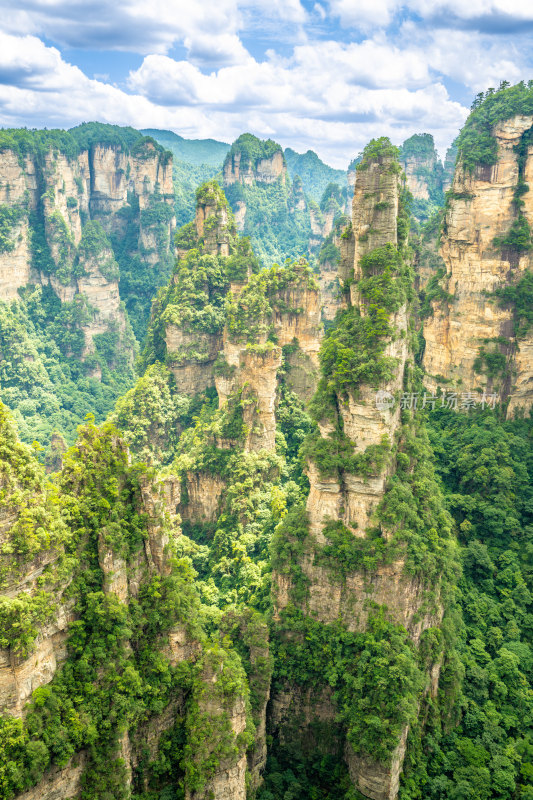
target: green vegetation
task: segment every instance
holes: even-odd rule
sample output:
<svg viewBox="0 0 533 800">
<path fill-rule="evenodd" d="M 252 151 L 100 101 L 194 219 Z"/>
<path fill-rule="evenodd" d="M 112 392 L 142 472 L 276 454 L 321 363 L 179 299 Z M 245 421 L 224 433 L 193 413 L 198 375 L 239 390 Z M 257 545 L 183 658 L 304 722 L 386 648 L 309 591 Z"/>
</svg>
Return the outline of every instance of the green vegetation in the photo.
<svg viewBox="0 0 533 800">
<path fill-rule="evenodd" d="M 251 185 L 244 185 L 237 181 L 227 186 L 225 192 L 234 212 L 241 211 L 244 203 L 246 210 L 243 233 L 249 237 L 258 259 L 265 267 L 284 262 L 287 257 L 295 258 L 302 255 L 309 259 L 310 242 L 313 237 L 311 226 L 310 206 L 315 202 L 307 199 L 303 191 L 303 183 L 297 174 L 292 182 L 285 174 L 281 174 L 274 182 L 268 183 L 257 180 Z M 240 154 L 240 170 L 250 168 L 255 171 L 260 160 L 271 158 L 277 151 L 283 156 L 281 147 L 271 140 L 260 140 L 250 134 L 244 134 L 234 142 L 224 164 L 231 165 L 236 154 Z M 335 184 L 329 193 L 343 195 L 342 190 Z M 338 211 L 343 211 L 345 199 L 342 195 Z M 321 219 L 321 211 L 315 206 L 317 217 Z M 337 209 L 337 200 L 332 200 Z"/>
<path fill-rule="evenodd" d="M 366 146 L 363 152 L 361 160 L 355 165 L 356 171 L 363 171 L 369 168 L 370 164 L 375 163 L 381 164 L 383 159 L 392 159 L 391 169 L 399 174 L 400 168 L 397 160 L 400 152 L 398 148 L 392 145 L 388 137 L 379 137 L 381 138 L 371 140 Z"/>
<path fill-rule="evenodd" d="M 458 153 L 464 169 L 472 174 L 477 166 L 488 167 L 496 163 L 497 159 L 497 142 L 493 134 L 493 128 L 496 123 L 510 118 L 516 115 L 529 115 L 533 113 L 533 80 L 527 83 L 523 81 L 511 87 L 507 81 L 502 81 L 498 89 L 489 88 L 486 93 L 479 93 L 473 103 L 471 112 L 457 140 Z"/>
<path fill-rule="evenodd" d="M 86 223 L 83 229 L 82 236 L 77 252 L 78 258 L 82 263 L 88 261 L 96 262 L 98 269 L 107 281 L 116 281 L 119 277 L 119 267 L 113 256 L 111 243 L 100 223 L 96 221 Z"/>
<path fill-rule="evenodd" d="M 282 152 L 282 147 L 271 139 L 261 140 L 252 134 L 248 133 L 244 133 L 238 137 L 232 145 L 225 160 L 233 159 L 236 154 L 240 155 L 240 169 L 249 166 L 254 170 L 261 159 L 269 159 L 277 152 Z"/>
<path fill-rule="evenodd" d="M 533 528 L 533 417 L 504 421 L 493 411 L 402 411 L 397 432 L 362 451 L 344 429 L 345 406 L 393 377 L 398 364 L 384 352 L 389 341 L 416 338 L 415 325 L 399 331 L 393 315 L 414 299 L 408 194 L 401 192 L 397 242 L 367 252 L 342 288 L 347 302 L 321 344 L 319 389 L 308 407 L 293 390 L 291 369 L 300 350 L 296 340 L 282 348 L 275 398 L 275 450 L 257 449 L 263 424 L 253 382 L 242 380 L 230 349 L 240 344 L 241 359 L 280 359 L 279 318 L 293 321 L 304 313 L 294 297 L 316 288 L 315 276 L 303 258 L 261 269 L 248 238 L 239 238 L 223 192 L 212 179 L 194 194 L 208 210 L 200 237 L 193 222 L 184 225 L 175 236 L 180 255 L 168 285 L 160 289 L 153 307 L 140 378 L 135 385 L 118 327 L 94 336 L 95 353 L 87 355 L 84 329 L 94 313 L 82 297 L 63 304 L 50 286 L 27 287 L 16 302 L 0 305 L 0 381 L 25 439 L 55 439 L 46 461 L 59 467 L 62 429 L 73 442 L 75 425 L 91 406 L 110 418 L 99 429 L 91 418 L 62 458 L 62 472 L 46 477 L 38 448 L 19 443 L 8 411 L 0 404 L 0 519 L 7 520 L 0 549 L 0 590 L 24 579 L 21 591 L 0 596 L 0 643 L 17 660 L 31 654 L 40 631 L 66 607 L 73 609 L 64 662 L 48 684 L 35 690 L 22 718 L 0 717 L 0 800 L 8 800 L 36 784 L 51 766 L 64 767 L 76 753 L 83 756 L 82 800 L 128 797 L 123 735 L 136 756 L 130 800 L 174 800 L 210 794 L 209 781 L 248 755 L 248 770 L 262 752 L 256 741 L 269 692 L 286 720 L 269 717 L 266 779 L 256 793 L 251 772 L 247 775 L 248 795 L 259 800 L 358 800 L 345 762 L 346 752 L 388 765 L 407 725 L 410 730 L 400 800 L 531 800 L 532 642 L 530 541 Z M 169 201 L 156 192 L 142 210 L 133 196 L 109 238 L 98 221 L 86 221 L 80 246 L 75 250 L 65 220 L 32 212 L 32 252 L 41 273 L 65 280 L 94 261 L 113 280 L 120 268 L 121 289 L 141 319 L 158 280 L 168 280 Z M 347 508 L 325 522 L 320 538 L 306 511 L 309 461 L 344 493 L 356 474 L 363 483 L 382 475 L 387 487 L 363 531 L 343 523 Z M 430 218 L 417 244 L 419 263 L 431 273 L 420 305 L 423 317 L 436 300 L 446 301 L 441 262 L 428 255 L 440 219 Z M 494 296 L 514 308 L 515 334 L 524 337 L 531 327 L 532 277 L 526 270 Z M 396 609 L 374 602 L 379 573 L 410 589 L 417 610 L 406 631 Z M 225 384 L 220 403 L 214 389 L 185 397 L 171 370 L 183 363 L 209 369 Z M 359 164 L 398 174 L 397 150 L 384 138 L 370 143 Z M 497 376 L 505 340 L 484 341 L 479 366 Z M 408 359 L 401 389 L 423 392 L 421 371 Z M 322 246 L 320 262 L 338 260 L 333 234 Z M 127 133 L 125 146 L 139 157 L 146 142 Z M 323 210 L 340 200 L 336 186 L 327 189 Z M 253 136 L 244 141 L 250 159 L 258 157 Z M 0 231 L 10 243 L 12 224 L 8 216 Z M 178 350 L 167 353 L 170 327 Z M 82 132 L 88 143 L 99 132 L 89 127 Z M 320 436 L 318 424 L 328 420 L 331 432 Z M 281 183 L 262 188 L 289 195 Z M 429 147 L 422 136 L 407 147 Z M 223 336 L 229 348 L 214 358 Z M 515 201 L 519 215 L 522 190 L 520 180 Z M 429 691 L 440 667 L 438 692 Z M 339 596 L 339 616 L 328 607 Z M 338 216 L 335 236 L 348 221 Z M 148 278 L 146 263 L 157 265 Z"/>
<path fill-rule="evenodd" d="M 495 246 L 499 247 L 513 264 L 519 255 L 532 248 L 532 236 L 529 223 L 523 211 L 525 204 L 523 197 L 529 190 L 529 185 L 525 179 L 525 170 L 529 147 L 532 140 L 532 134 L 530 130 L 521 135 L 519 144 L 514 148 L 518 157 L 518 181 L 514 191 L 513 203 L 515 214 L 510 230 L 505 236 L 495 237 L 494 242 Z"/>
<path fill-rule="evenodd" d="M 268 267 L 276 263 L 282 263 L 289 256 L 294 258 L 309 253 L 309 243 L 312 233 L 308 211 L 291 211 L 289 207 L 291 197 L 290 186 L 280 178 L 274 184 L 256 184 L 252 186 L 243 186 L 237 182 L 227 187 L 226 194 L 234 211 L 236 211 L 238 201 L 244 201 L 246 205 L 246 215 L 243 233 L 250 238 L 254 250 L 261 263 Z"/>
<path fill-rule="evenodd" d="M 26 215 L 25 209 L 18 207 L 12 207 L 5 205 L 0 205 L 0 253 L 12 252 L 15 248 L 15 244 L 13 237 L 14 230 Z"/>
<path fill-rule="evenodd" d="M 45 158 L 51 151 L 54 158 L 59 152 L 72 160 L 83 151 L 98 145 L 115 147 L 123 153 L 141 161 L 155 154 L 162 165 L 167 164 L 171 154 L 153 140 L 132 128 L 95 123 L 85 123 L 69 131 L 10 129 L 0 130 L 0 150 L 13 149 L 24 169 L 27 156 L 35 162 L 38 197 L 37 208 L 28 212 L 25 201 L 17 205 L 0 207 L 0 252 L 11 252 L 15 246 L 13 232 L 24 217 L 28 216 L 32 268 L 46 276 L 55 276 L 62 285 L 67 286 L 75 279 L 84 275 L 84 261 L 89 257 L 97 258 L 100 271 L 107 280 L 116 280 L 120 276 L 120 293 L 128 311 L 138 341 L 143 341 L 146 333 L 152 300 L 158 288 L 167 282 L 173 266 L 170 236 L 170 223 L 173 216 L 171 197 L 162 197 L 157 186 L 140 213 L 138 197 L 131 192 L 128 196 L 128 204 L 119 210 L 110 226 L 105 213 L 93 212 L 95 219 L 89 220 L 75 197 L 66 197 L 68 216 L 79 213 L 84 230 L 80 247 L 76 249 L 71 233 L 70 219 L 65 219 L 55 205 L 55 192 L 65 191 L 54 184 L 54 173 L 46 167 Z M 84 194 L 82 177 L 75 176 L 78 194 Z M 104 258 L 100 258 L 105 249 L 110 251 Z M 108 231 L 109 241 L 103 229 Z"/>
<path fill-rule="evenodd" d="M 178 228 L 189 222 L 194 216 L 196 204 L 195 192 L 198 186 L 215 177 L 219 177 L 222 161 L 219 165 L 211 166 L 202 164 L 197 165 L 174 159 L 173 164 L 173 173 L 175 200 L 174 204 Z"/>
<path fill-rule="evenodd" d="M 334 184 L 338 186 L 341 191 L 345 189 L 347 176 L 346 171 L 332 168 L 323 162 L 314 151 L 310 150 L 303 154 L 299 154 L 290 148 L 285 148 L 284 155 L 291 180 L 295 180 L 296 175 L 300 177 L 305 193 L 316 202 L 319 203 L 328 185 Z"/>
<path fill-rule="evenodd" d="M 521 275 L 516 283 L 504 287 L 495 291 L 495 295 L 503 306 L 511 305 L 514 310 L 514 332 L 518 339 L 524 338 L 528 333 L 533 325 L 533 274 L 529 269 Z"/>
<path fill-rule="evenodd" d="M 228 331 L 234 341 L 241 341 L 250 344 L 258 344 L 266 339 L 271 339 L 274 334 L 273 312 L 295 314 L 302 313 L 302 309 L 291 307 L 290 302 L 290 290 L 303 285 L 316 290 L 317 284 L 314 275 L 304 259 L 293 261 L 288 258 L 282 268 L 276 265 L 269 269 L 265 269 L 252 276 L 236 299 L 229 299 L 225 310 Z"/>
<path fill-rule="evenodd" d="M 418 693 L 422 687 L 423 679 L 417 660 L 415 649 L 404 630 L 388 621 L 382 609 L 376 609 L 369 617 L 366 633 L 350 633 L 340 624 L 322 624 L 295 612 L 284 612 L 274 632 L 275 659 L 278 666 L 274 686 L 280 689 L 295 685 L 317 690 L 325 685 L 331 687 L 339 721 L 345 726 L 349 744 L 356 753 L 370 753 L 379 760 L 387 764 L 397 743 L 403 727 L 416 719 Z"/>
<path fill-rule="evenodd" d="M 69 443 L 73 443 L 77 427 L 89 412 L 95 413 L 97 420 L 102 421 L 112 409 L 117 398 L 129 388 L 133 380 L 131 357 L 133 343 L 131 335 L 117 336 L 110 349 L 102 350 L 98 345 L 94 354 L 84 357 L 85 340 L 84 327 L 92 318 L 91 310 L 82 296 L 78 295 L 71 303 L 62 303 L 50 286 L 27 286 L 20 300 L 8 304 L 0 302 L 0 380 L 3 402 L 13 411 L 22 440 L 30 444 L 36 439 L 46 447 L 40 456 L 44 459 L 48 452 L 53 431 L 60 430 Z M 96 368 L 102 372 L 101 380 L 93 376 Z"/>
<path fill-rule="evenodd" d="M 500 422 L 493 411 L 484 410 L 467 416 L 444 410 L 429 415 L 431 438 L 448 505 L 458 529 L 463 574 L 459 584 L 458 607 L 449 609 L 457 631 L 447 628 L 453 643 L 446 655 L 437 702 L 428 704 L 429 718 L 422 745 L 419 731 L 413 731 L 409 743 L 407 766 L 400 795 L 401 800 L 471 797 L 480 800 L 531 797 L 531 785 L 529 720 L 531 715 L 531 658 L 529 541 L 531 533 L 532 462 L 531 453 L 532 419 Z"/>
<path fill-rule="evenodd" d="M 427 200 L 415 198 L 411 200 L 411 212 L 415 218 L 421 222 L 425 222 L 436 210 L 442 206 L 444 201 L 443 182 L 443 167 L 436 151 L 433 136 L 429 134 L 415 134 L 405 141 L 400 149 L 400 160 L 405 170 L 408 163 L 416 163 L 413 173 L 414 177 L 426 185 L 429 196 Z"/>
<path fill-rule="evenodd" d="M 361 259 L 360 265 L 362 276 L 357 286 L 366 308 L 364 316 L 354 305 L 338 313 L 334 326 L 326 332 L 326 337 L 321 347 L 320 358 L 322 375 L 317 395 L 313 403 L 313 409 L 318 419 L 332 404 L 326 400 L 336 393 L 341 398 L 346 397 L 348 392 L 356 393 L 359 385 L 366 384 L 377 387 L 380 383 L 392 376 L 395 363 L 393 359 L 383 355 L 387 339 L 393 332 L 389 316 L 399 309 L 411 292 L 412 279 L 411 270 L 395 246 L 389 244 L 372 251 Z"/>
</svg>

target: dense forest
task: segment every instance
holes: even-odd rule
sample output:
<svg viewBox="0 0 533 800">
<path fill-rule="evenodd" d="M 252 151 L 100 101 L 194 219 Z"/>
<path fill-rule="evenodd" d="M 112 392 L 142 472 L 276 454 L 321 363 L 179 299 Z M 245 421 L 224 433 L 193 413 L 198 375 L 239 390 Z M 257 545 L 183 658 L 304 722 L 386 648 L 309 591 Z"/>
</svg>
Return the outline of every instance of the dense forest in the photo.
<svg viewBox="0 0 533 800">
<path fill-rule="evenodd" d="M 29 229 L 30 280 L 0 305 L 0 800 L 208 800 L 533 800 L 533 571 L 532 248 L 530 190 L 533 83 L 508 86 L 478 96 L 457 142 L 456 181 L 446 193 L 432 138 L 420 133 L 397 148 L 385 137 L 373 139 L 351 166 L 355 174 L 353 214 L 347 217 L 347 189 L 324 163 L 244 133 L 231 147 L 209 139 L 188 149 L 180 137 L 92 123 L 67 131 L 0 131 L 0 254 L 7 264 Z M 63 158 L 75 177 L 108 146 L 124 160 L 115 183 L 130 182 L 101 209 L 81 192 L 70 203 L 50 168 Z M 1 182 L 1 160 L 8 152 L 26 176 L 33 157 L 49 196 L 23 206 Z M 337 266 L 336 317 L 323 329 L 320 278 L 325 264 Z M 111 323 L 91 306 L 82 282 L 87 277 L 118 299 Z M 162 144 L 175 151 L 172 194 L 150 179 L 149 164 L 163 175 L 171 157 Z M 331 233 L 314 242 L 309 209 L 331 220 Z M 452 355 L 464 340 L 474 354 L 458 376 Z M 483 205 L 489 189 L 498 195 L 498 220 Z M 467 214 L 471 226 L 457 248 L 456 222 Z M 488 282 L 474 296 L 472 273 Z M 449 333 L 453 313 L 459 317 L 457 341 Z M 246 221 L 238 231 L 239 202 L 246 205 Z M 416 200 L 408 183 L 424 189 Z"/>
</svg>

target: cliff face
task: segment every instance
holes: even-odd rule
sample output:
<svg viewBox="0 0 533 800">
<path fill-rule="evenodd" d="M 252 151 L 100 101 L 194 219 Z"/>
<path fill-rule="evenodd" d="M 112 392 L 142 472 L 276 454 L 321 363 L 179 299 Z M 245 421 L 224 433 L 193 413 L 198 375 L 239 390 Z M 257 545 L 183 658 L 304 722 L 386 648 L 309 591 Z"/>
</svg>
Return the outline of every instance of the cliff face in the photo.
<svg viewBox="0 0 533 800">
<path fill-rule="evenodd" d="M 407 442 L 418 435 L 400 412 L 400 404 L 395 401 L 408 379 L 409 339 L 407 308 L 412 276 L 404 260 L 405 214 L 401 202 L 400 168 L 390 143 L 380 140 L 370 143 L 357 170 L 351 227 L 340 263 L 340 278 L 344 291 L 344 310 L 321 348 L 322 377 L 312 405 L 319 429 L 306 448 L 310 489 L 305 512 L 297 523 L 288 521 L 279 538 L 298 536 L 291 562 L 286 562 L 282 544 L 274 557 L 274 592 L 277 620 L 288 643 L 297 637 L 303 623 L 291 623 L 294 605 L 308 622 L 307 641 L 319 636 L 318 623 L 329 630 L 322 635 L 335 640 L 337 625 L 349 634 L 366 636 L 374 629 L 376 608 L 380 608 L 392 627 L 397 626 L 415 652 L 427 628 L 438 625 L 443 614 L 437 591 L 432 604 L 427 602 L 431 581 L 439 582 L 438 576 L 414 575 L 409 567 L 409 545 L 398 540 L 393 486 L 397 481 L 412 480 L 401 473 L 399 452 L 411 449 Z M 417 702 L 412 694 L 413 717 L 395 723 L 387 757 L 381 758 L 349 725 L 335 733 L 355 787 L 373 800 L 391 800 L 397 795 L 409 724 L 415 723 Z M 274 697 L 276 734 L 283 738 L 295 715 L 302 714 L 306 725 L 319 720 L 297 686 L 284 685 L 284 698 Z M 321 721 L 339 719 L 338 702 L 343 690 L 337 685 L 329 702 L 324 703 L 328 687 L 324 684 L 319 702 L 315 683 L 315 701 L 319 704 Z M 363 552 L 374 552 L 369 541 L 378 529 L 389 557 L 364 566 Z M 420 678 L 425 692 L 435 691 L 439 668 L 437 659 Z M 368 696 L 359 699 L 350 689 L 343 703 L 369 704 Z M 388 321 L 376 337 L 377 318 Z M 348 548 L 353 555 L 345 562 L 340 548 Z M 424 466 L 408 458 L 415 473 Z M 369 359 L 377 368 L 368 373 Z M 375 401 L 378 396 L 388 399 L 383 403 Z M 423 535 L 432 538 L 428 527 Z"/>
<path fill-rule="evenodd" d="M 2 593 L 0 597 L 0 709 L 4 728 L 15 729 L 17 717 L 24 718 L 17 746 L 4 752 L 16 769 L 3 786 L 10 796 L 56 800 L 67 796 L 78 799 L 88 786 L 124 799 L 155 786 L 181 786 L 190 800 L 212 797 L 246 798 L 247 749 L 253 740 L 248 684 L 238 656 L 226 640 L 223 647 L 206 641 L 191 573 L 175 557 L 181 530 L 174 506 L 167 509 L 168 487 L 133 465 L 116 431 L 109 425 L 100 430 L 90 425 L 81 432 L 78 444 L 65 456 L 64 470 L 56 485 L 48 484 L 32 453 L 19 444 L 2 406 L 0 412 L 3 447 L 0 474 L 2 497 L 0 512 Z M 250 641 L 251 677 L 262 653 L 257 625 Z M 172 749 L 172 765 L 161 768 L 169 741 L 177 735 L 181 745 Z M 253 781 L 265 758 L 260 747 L 250 768 Z M 63 719 L 61 740 L 70 756 L 59 755 L 56 725 Z M 244 641 L 250 639 L 250 619 L 237 619 Z M 156 611 L 153 600 L 172 603 L 174 610 Z M 41 755 L 39 765 L 27 766 L 37 747 Z M 73 707 L 73 692 L 77 711 L 63 718 L 63 708 Z M 139 538 L 130 526 L 143 525 L 143 533 Z M 158 677 L 143 659 L 148 652 Z M 112 700 L 107 708 L 102 699 L 109 692 Z M 57 503 L 69 511 L 62 519 Z M 92 613 L 97 613 L 98 621 L 93 628 Z"/>
<path fill-rule="evenodd" d="M 317 241 L 313 230 L 317 228 L 312 218 L 314 201 L 309 200 L 304 190 L 301 178 L 297 174 L 291 182 L 281 146 L 271 140 L 261 140 L 250 134 L 243 134 L 233 144 L 225 159 L 223 169 L 223 188 L 235 216 L 236 227 L 240 233 L 249 236 L 255 252 L 264 266 L 283 263 L 286 257 L 300 252 L 306 252 L 319 246 L 324 235 L 324 220 L 318 211 L 320 232 Z"/>
<path fill-rule="evenodd" d="M 353 263 L 353 240 L 350 234 L 348 218 L 343 216 L 337 218 L 333 229 L 323 242 L 318 256 L 319 270 L 319 278 L 322 320 L 326 323 L 331 323 L 334 319 L 337 312 L 344 303 L 339 278 L 339 263 L 348 264 L 347 271 Z"/>
<path fill-rule="evenodd" d="M 262 142 L 249 134 L 244 134 L 236 140 L 225 159 L 223 169 L 223 182 L 225 187 L 238 183 L 244 186 L 251 186 L 257 183 L 266 184 L 266 185 L 275 183 L 279 180 L 283 183 L 288 181 L 287 168 L 281 147 L 270 140 Z"/>
<path fill-rule="evenodd" d="M 446 274 L 440 281 L 440 291 L 433 303 L 433 314 L 427 319 L 424 329 L 425 343 L 424 362 L 429 387 L 434 391 L 443 378 L 450 382 L 450 389 L 465 393 L 495 395 L 499 403 L 510 397 L 509 413 L 518 407 L 530 408 L 533 398 L 533 381 L 529 359 L 532 343 L 530 332 L 519 333 L 520 321 L 515 304 L 498 299 L 498 293 L 518 285 L 531 267 L 531 255 L 513 240 L 513 231 L 520 220 L 533 221 L 533 203 L 528 192 L 523 193 L 522 206 L 517 206 L 517 186 L 527 187 L 533 175 L 533 150 L 526 140 L 533 121 L 531 117 L 518 116 L 496 124 L 491 132 L 497 143 L 497 162 L 492 166 L 479 166 L 470 174 L 458 160 L 451 196 L 446 207 L 440 254 L 446 266 Z"/>
<path fill-rule="evenodd" d="M 156 197 L 168 205 L 173 199 L 172 162 L 148 141 L 132 153 L 117 145 L 95 144 L 76 153 L 65 153 L 52 144 L 43 152 L 23 156 L 11 149 L 3 149 L 0 155 L 0 203 L 16 217 L 0 255 L 0 300 L 18 299 L 17 289 L 25 286 L 30 281 L 46 283 L 50 280 L 63 297 L 75 294 L 77 289 L 72 280 L 83 224 L 90 219 L 99 221 L 106 231 L 120 236 L 125 234 L 124 215 L 120 213 L 134 203 L 140 210 L 140 228 L 137 253 L 142 247 L 149 263 L 153 265 L 156 251 L 150 244 L 150 236 L 154 236 L 153 226 L 145 211 L 151 208 Z M 45 264 L 34 240 L 39 224 L 43 226 L 52 261 Z M 172 230 L 172 215 L 166 224 L 166 248 L 170 246 Z M 37 215 L 37 219 L 28 219 L 32 212 Z"/>
<path fill-rule="evenodd" d="M 0 137 L 0 328 L 3 398 L 13 412 L 26 418 L 27 400 L 31 400 L 31 419 L 20 425 L 20 435 L 28 442 L 37 438 L 48 448 L 55 429 L 72 444 L 77 426 L 90 410 L 101 421 L 110 410 L 117 396 L 134 381 L 133 363 L 138 341 L 144 339 L 151 302 L 159 286 L 169 278 L 173 261 L 174 201 L 171 157 L 160 146 L 133 130 L 91 123 L 69 131 L 3 131 Z M 27 344 L 23 354 L 19 342 L 22 334 Z M 26 371 L 34 373 L 28 381 Z"/>
<path fill-rule="evenodd" d="M 415 199 L 430 200 L 430 189 L 442 190 L 442 167 L 433 143 L 433 138 L 429 135 L 416 135 L 405 141 L 401 149 L 400 162 L 405 172 L 407 185 Z"/>
<path fill-rule="evenodd" d="M 128 306 L 132 300 L 128 277 L 133 262 L 141 261 L 148 270 L 168 269 L 173 229 L 173 210 L 172 162 L 152 140 L 140 140 L 130 151 L 125 144 L 105 144 L 97 141 L 85 146 L 77 142 L 74 134 L 65 134 L 60 141 L 39 140 L 35 133 L 32 152 L 4 148 L 0 154 L 0 211 L 5 222 L 4 237 L 0 246 L 0 301 L 19 299 L 19 290 L 30 284 L 51 286 L 62 303 L 81 302 L 87 308 L 86 321 L 79 326 L 86 338 L 84 353 L 94 353 L 93 337 L 97 334 L 118 335 L 121 339 L 121 352 L 131 363 L 133 358 L 133 339 L 124 335 L 128 326 L 120 300 Z M 88 254 L 83 239 L 84 226 L 96 223 L 108 234 L 108 239 Z M 160 278 L 154 276 L 151 284 L 155 286 Z M 99 368 L 94 368 L 93 375 L 99 375 Z M 119 293 L 119 277 L 121 281 L 121 297 Z M 136 333 L 142 334 L 136 323 Z M 106 130 L 99 134 L 105 139 Z"/>
</svg>

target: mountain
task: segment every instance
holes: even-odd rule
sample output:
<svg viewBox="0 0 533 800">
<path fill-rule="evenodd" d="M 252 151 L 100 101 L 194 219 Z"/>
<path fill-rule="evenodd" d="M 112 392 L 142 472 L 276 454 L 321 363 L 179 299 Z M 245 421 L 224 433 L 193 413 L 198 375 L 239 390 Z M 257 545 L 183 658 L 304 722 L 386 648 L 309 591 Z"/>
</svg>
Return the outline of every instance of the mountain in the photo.
<svg viewBox="0 0 533 800">
<path fill-rule="evenodd" d="M 286 800 L 290 798 L 396 800 L 526 800 L 531 794 L 532 541 L 533 523 L 532 260 L 533 84 L 503 85 L 478 97 L 459 137 L 452 191 L 422 226 L 411 214 L 412 200 L 398 149 L 385 137 L 371 140 L 350 169 L 354 191 L 350 219 L 336 215 L 311 268 L 302 256 L 265 267 L 240 227 L 246 225 L 247 205 L 239 220 L 217 179 L 197 188 L 194 217 L 175 233 L 176 260 L 152 307 L 137 375 L 101 426 L 88 417 L 70 449 L 54 435 L 46 474 L 37 448 L 20 443 L 11 413 L 0 403 L 0 800 L 171 800 Z M 325 216 L 341 204 L 338 184 L 324 190 L 322 209 L 307 198 L 299 178 L 291 181 L 280 145 L 244 134 L 229 150 L 223 180 L 253 207 L 278 196 L 278 208 Z M 4 164 L 3 199 L 52 178 L 54 159 L 70 191 L 64 159 L 77 171 L 84 158 L 55 132 L 29 160 L 27 143 Z M 109 199 L 93 193 L 104 185 L 94 170 L 88 212 L 104 199 L 111 233 L 101 245 L 97 218 L 86 219 L 71 269 L 65 255 L 54 281 L 67 274 L 78 296 L 111 258 L 115 223 Z M 115 164 L 127 164 L 113 176 L 114 186 L 135 176 L 136 160 L 145 163 L 142 184 L 158 163 L 168 179 L 168 155 L 128 131 L 108 130 Z M 4 250 L 3 287 L 24 277 L 17 202 L 4 202 L 1 229 Z M 439 168 L 431 141 L 416 139 L 407 177 L 417 192 L 427 192 Z M 15 343 L 37 326 L 42 312 L 23 298 L 5 305 L 20 315 Z M 13 373 L 35 367 L 30 352 L 20 355 Z M 89 160 L 105 146 L 77 144 Z M 41 197 L 44 226 L 53 193 Z M 19 403 L 18 418 L 32 417 L 32 406 Z M 0 370 L 11 363 L 0 339 Z M 55 188 L 54 210 L 64 201 Z"/>
<path fill-rule="evenodd" d="M 345 210 L 346 198 L 342 189 L 335 184 L 326 186 L 320 205 L 306 195 L 301 178 L 297 175 L 291 180 L 282 147 L 272 140 L 261 140 L 251 134 L 242 134 L 232 145 L 223 164 L 223 187 L 233 210 L 239 231 L 249 236 L 256 254 L 265 266 L 284 262 L 285 258 L 304 255 L 313 261 L 323 240 L 331 231 L 334 219 Z"/>
<path fill-rule="evenodd" d="M 284 153 L 285 159 L 291 180 L 297 175 L 301 178 L 304 191 L 310 198 L 319 203 L 328 184 L 336 183 L 343 189 L 346 185 L 346 171 L 332 168 L 323 162 L 314 151 L 309 150 L 304 154 L 300 154 L 290 148 L 285 148 Z"/>
<path fill-rule="evenodd" d="M 212 139 L 187 139 L 171 131 L 155 129 L 146 129 L 141 131 L 144 135 L 152 137 L 161 145 L 173 153 L 175 160 L 199 166 L 203 165 L 220 168 L 231 145 Z"/>
<path fill-rule="evenodd" d="M 444 271 L 433 274 L 431 310 L 424 327 L 425 344 L 424 363 L 429 385 L 434 389 L 446 381 L 450 388 L 463 393 L 496 394 L 499 402 L 508 404 L 508 414 L 519 408 L 528 410 L 533 402 L 533 375 L 530 358 L 533 351 L 531 257 L 531 235 L 530 222 L 533 218 L 533 202 L 530 197 L 528 180 L 533 163 L 529 148 L 533 120 L 527 106 L 533 93 L 514 89 L 488 96 L 480 107 L 474 110 L 458 139 L 458 164 L 451 190 L 447 196 L 442 225 L 444 234 L 440 250 Z M 491 127 L 485 122 L 484 115 L 491 112 Z"/>
<path fill-rule="evenodd" d="M 400 160 L 406 175 L 407 185 L 414 198 L 413 213 L 420 221 L 425 221 L 444 203 L 443 178 L 443 167 L 436 151 L 432 134 L 415 134 L 405 141 L 400 149 Z"/>
<path fill-rule="evenodd" d="M 172 266 L 172 240 L 175 223 L 173 209 L 172 156 L 153 140 L 130 128 L 89 123 L 68 131 L 0 130 L 0 317 L 1 383 L 3 400 L 15 414 L 23 439 L 30 442 L 38 439 L 48 448 L 55 431 L 72 443 L 78 426 L 88 412 L 95 412 L 101 422 L 119 396 L 133 382 L 133 364 L 139 341 L 144 338 L 152 298 L 160 284 L 167 282 Z"/>
</svg>

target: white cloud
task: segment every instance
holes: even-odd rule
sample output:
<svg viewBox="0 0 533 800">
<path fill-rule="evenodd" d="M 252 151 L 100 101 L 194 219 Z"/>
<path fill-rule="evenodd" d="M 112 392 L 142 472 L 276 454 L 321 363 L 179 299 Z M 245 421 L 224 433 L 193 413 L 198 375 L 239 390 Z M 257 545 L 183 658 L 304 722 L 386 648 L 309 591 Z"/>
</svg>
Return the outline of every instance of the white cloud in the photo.
<svg viewBox="0 0 533 800">
<path fill-rule="evenodd" d="M 467 27 L 491 33 L 520 32 L 521 26 L 524 22 L 533 22 L 533 4 L 528 0 L 452 0 L 329 0 L 329 8 L 332 15 L 341 19 L 342 25 L 365 30 L 388 27 L 392 22 L 399 11 L 415 13 L 424 20 L 433 22 L 449 28 L 463 24 Z"/>
<path fill-rule="evenodd" d="M 332 14 L 340 18 L 342 24 L 363 29 L 385 27 L 389 25 L 392 21 L 395 13 L 402 5 L 401 0 L 330 0 L 329 5 Z"/>
<path fill-rule="evenodd" d="M 297 149 L 314 149 L 336 165 L 343 165 L 372 137 L 388 134 L 396 144 L 414 132 L 431 131 L 441 151 L 453 139 L 467 114 L 466 107 L 451 99 L 445 87 L 446 79 L 467 87 L 472 94 L 502 79 L 519 80 L 524 74 L 528 57 L 522 43 L 460 28 L 428 27 L 409 19 L 398 28 L 384 29 L 401 7 L 403 15 L 407 6 L 423 17 L 432 14 L 468 15 L 460 0 L 360 0 L 330 0 L 328 8 L 324 0 L 307 13 L 299 0 L 275 0 L 267 5 L 261 0 L 120 0 L 114 5 L 105 0 L 18 0 L 18 11 L 8 18 L 13 32 L 0 35 L 0 123 L 68 126 L 92 119 L 144 127 L 170 128 L 186 136 L 208 136 L 229 141 L 245 130 L 272 137 Z M 92 80 L 63 56 L 58 48 L 46 46 L 37 34 L 87 47 L 132 48 L 145 55 L 140 66 L 130 72 L 126 85 L 116 86 L 107 82 L 111 64 L 103 58 Z M 335 41 L 327 26 L 332 22 L 325 9 L 362 28 L 379 27 L 360 42 Z M 282 36 L 272 39 L 272 48 L 262 57 L 253 46 L 252 36 L 263 25 L 262 37 L 266 40 L 274 27 L 295 33 L 291 47 Z M 499 0 L 472 0 L 468 13 L 475 16 L 499 8 Z M 176 42 L 186 48 L 188 59 L 170 57 Z M 1 6 L 13 0 L 0 0 Z"/>
<path fill-rule="evenodd" d="M 443 14 L 452 15 L 464 20 L 470 20 L 487 18 L 491 16 L 504 16 L 518 20 L 533 20 L 533 7 L 529 0 L 470 0 L 466 3 L 462 0 L 408 0 L 405 4 L 408 8 L 417 12 L 425 18 L 431 18 Z"/>
</svg>

